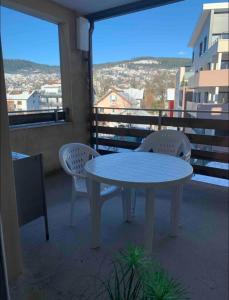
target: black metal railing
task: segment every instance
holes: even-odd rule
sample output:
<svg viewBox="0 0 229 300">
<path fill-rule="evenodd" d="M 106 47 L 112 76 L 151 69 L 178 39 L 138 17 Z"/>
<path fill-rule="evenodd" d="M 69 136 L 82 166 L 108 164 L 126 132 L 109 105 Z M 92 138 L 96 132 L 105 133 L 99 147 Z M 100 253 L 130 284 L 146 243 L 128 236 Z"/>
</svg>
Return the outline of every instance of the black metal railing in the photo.
<svg viewBox="0 0 229 300">
<path fill-rule="evenodd" d="M 215 119 L 215 111 L 214 116 L 206 118 L 196 118 L 188 117 L 187 111 L 173 110 L 173 117 L 168 116 L 170 110 L 162 110 L 116 109 L 116 114 L 108 113 L 109 108 L 103 108 L 95 107 L 93 115 L 93 137 L 92 142 L 97 150 L 104 154 L 120 151 L 123 149 L 136 149 L 140 144 L 142 139 L 153 131 L 165 128 L 172 128 L 184 131 L 188 137 L 192 145 L 192 151 L 191 162 L 194 168 L 195 173 L 222 178 L 229 179 L 229 174 L 228 169 L 225 169 L 219 165 L 226 166 L 229 162 L 229 157 L 228 153 L 229 145 L 229 135 L 228 112 L 220 112 L 222 115 L 222 119 Z M 210 167 L 208 162 L 217 162 L 220 167 Z M 143 112 L 147 112 L 147 115 L 137 115 Z M 192 113 L 197 111 L 189 111 L 188 113 Z M 210 113 L 203 110 L 203 113 Z"/>
<path fill-rule="evenodd" d="M 21 111 L 9 112 L 9 122 L 10 126 L 25 125 L 33 124 L 38 123 L 50 123 L 65 122 L 69 121 L 69 109 L 65 108 L 66 109 L 55 109 L 39 110 Z"/>
</svg>

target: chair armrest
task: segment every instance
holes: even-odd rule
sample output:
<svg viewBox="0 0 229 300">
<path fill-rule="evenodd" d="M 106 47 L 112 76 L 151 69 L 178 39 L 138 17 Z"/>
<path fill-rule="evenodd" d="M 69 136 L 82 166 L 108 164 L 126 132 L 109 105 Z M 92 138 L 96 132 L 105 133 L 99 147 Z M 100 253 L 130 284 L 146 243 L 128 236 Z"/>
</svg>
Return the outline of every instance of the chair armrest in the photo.
<svg viewBox="0 0 229 300">
<path fill-rule="evenodd" d="M 87 178 L 86 175 L 81 174 L 72 172 L 72 176 L 77 179 L 77 178 L 81 177 L 79 178 L 86 179 Z"/>
<path fill-rule="evenodd" d="M 189 152 L 181 156 L 182 159 L 186 161 L 189 161 L 191 157 L 191 152 Z"/>
</svg>

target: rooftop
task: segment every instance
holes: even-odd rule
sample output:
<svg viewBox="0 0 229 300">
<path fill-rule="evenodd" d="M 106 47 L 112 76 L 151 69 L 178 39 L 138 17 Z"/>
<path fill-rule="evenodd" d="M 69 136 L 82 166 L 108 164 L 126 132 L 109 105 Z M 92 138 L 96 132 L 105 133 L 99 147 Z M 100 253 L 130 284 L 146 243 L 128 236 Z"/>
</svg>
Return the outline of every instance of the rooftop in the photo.
<svg viewBox="0 0 229 300">
<path fill-rule="evenodd" d="M 29 91 L 25 91 L 23 92 L 12 92 L 8 94 L 7 95 L 7 99 L 10 100 L 27 100 L 29 97 L 35 93 L 36 93 L 36 91 L 28 92 Z"/>
</svg>

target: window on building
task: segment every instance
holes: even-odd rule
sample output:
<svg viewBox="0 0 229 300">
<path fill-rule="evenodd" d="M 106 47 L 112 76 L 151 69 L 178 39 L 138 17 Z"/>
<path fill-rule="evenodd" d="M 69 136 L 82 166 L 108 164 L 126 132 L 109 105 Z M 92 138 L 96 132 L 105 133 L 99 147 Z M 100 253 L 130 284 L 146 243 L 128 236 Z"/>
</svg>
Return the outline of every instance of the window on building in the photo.
<svg viewBox="0 0 229 300">
<path fill-rule="evenodd" d="M 229 69 L 229 60 L 222 60 L 221 63 L 221 69 Z"/>
<path fill-rule="evenodd" d="M 209 94 L 210 93 L 206 92 L 204 94 L 204 102 L 207 103 L 208 102 L 208 98 Z"/>
<path fill-rule="evenodd" d="M 113 102 L 111 103 L 116 102 L 117 98 L 117 96 L 113 94 L 112 93 L 109 97 L 110 102 Z"/>
<path fill-rule="evenodd" d="M 193 97 L 194 102 L 197 102 L 198 93 L 196 92 L 194 92 L 194 99 Z"/>
<path fill-rule="evenodd" d="M 203 52 L 206 52 L 207 48 L 207 36 L 205 36 L 204 41 L 204 47 Z"/>
<path fill-rule="evenodd" d="M 17 101 L 18 106 L 19 105 L 22 105 L 22 101 Z"/>
<path fill-rule="evenodd" d="M 227 103 L 225 104 L 229 103 L 229 92 L 227 91 L 223 92 L 219 92 L 218 97 L 218 103 L 222 103 L 220 104 Z"/>
<path fill-rule="evenodd" d="M 202 50 L 203 46 L 203 43 L 201 42 L 199 46 L 199 56 L 203 55 L 202 54 L 202 52 L 203 48 Z"/>
<path fill-rule="evenodd" d="M 229 33 L 222 33 L 222 39 L 229 39 Z"/>
<path fill-rule="evenodd" d="M 192 64 L 194 61 L 194 50 L 192 53 Z"/>
<path fill-rule="evenodd" d="M 99 108 L 99 112 L 102 113 L 104 113 L 104 108 Z"/>
<path fill-rule="evenodd" d="M 197 97 L 197 102 L 200 103 L 201 101 L 201 92 L 198 92 Z"/>
</svg>

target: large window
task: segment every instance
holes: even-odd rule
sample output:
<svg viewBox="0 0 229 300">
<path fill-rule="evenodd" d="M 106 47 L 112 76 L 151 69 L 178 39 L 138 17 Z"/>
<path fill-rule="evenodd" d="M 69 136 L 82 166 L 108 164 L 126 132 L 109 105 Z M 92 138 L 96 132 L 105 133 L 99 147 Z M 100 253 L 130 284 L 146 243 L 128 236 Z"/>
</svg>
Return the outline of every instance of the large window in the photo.
<svg viewBox="0 0 229 300">
<path fill-rule="evenodd" d="M 60 65 L 59 50 L 58 29 L 58 25 L 40 19 L 8 8 L 1 7 L 1 28 L 3 52 L 6 86 L 8 105 L 8 111 L 11 113 L 21 111 L 45 110 L 62 108 L 62 97 L 61 86 Z"/>
<path fill-rule="evenodd" d="M 221 69 L 229 69 L 229 60 L 222 60 L 221 63 Z"/>
<path fill-rule="evenodd" d="M 204 48 L 203 52 L 206 52 L 207 48 L 207 36 L 205 36 L 204 41 Z"/>
<path fill-rule="evenodd" d="M 226 92 L 219 92 L 218 98 L 218 102 L 222 104 L 224 103 L 226 103 L 224 104 L 229 103 L 229 91 L 224 91 Z"/>
<path fill-rule="evenodd" d="M 203 47 L 203 43 L 201 42 L 199 46 L 199 56 L 203 55 L 202 54 Z"/>
</svg>

